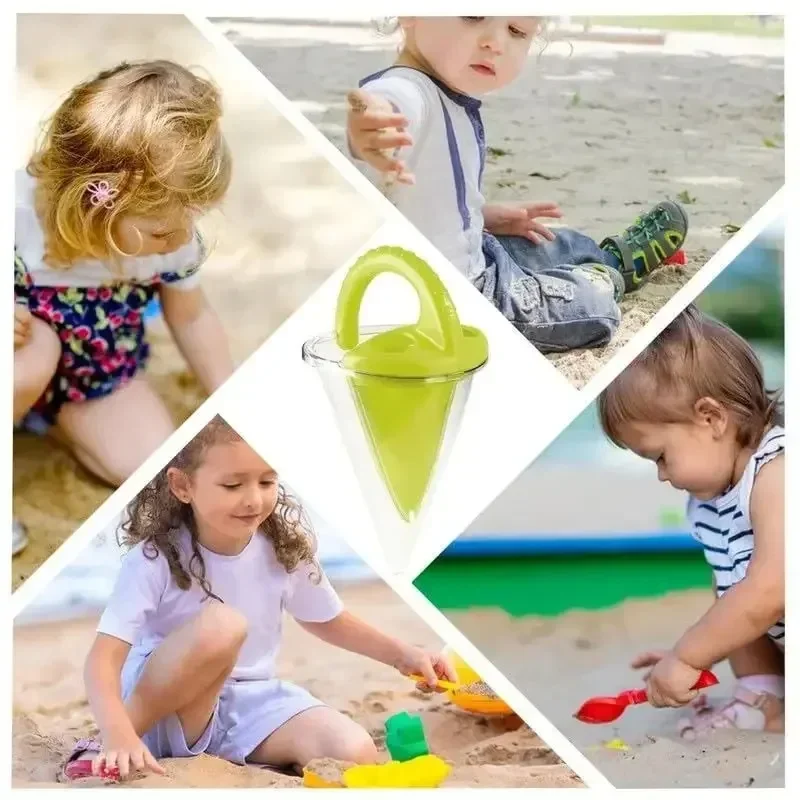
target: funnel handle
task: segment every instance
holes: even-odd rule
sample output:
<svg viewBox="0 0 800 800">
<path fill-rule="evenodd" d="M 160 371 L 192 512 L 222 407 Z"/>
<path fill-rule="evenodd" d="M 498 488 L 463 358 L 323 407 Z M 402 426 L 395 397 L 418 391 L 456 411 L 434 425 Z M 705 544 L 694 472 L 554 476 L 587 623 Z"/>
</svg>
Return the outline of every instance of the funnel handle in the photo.
<svg viewBox="0 0 800 800">
<path fill-rule="evenodd" d="M 372 280 L 380 274 L 390 272 L 405 278 L 413 286 L 419 299 L 420 311 L 417 327 L 436 347 L 446 353 L 454 353 L 463 335 L 457 313 L 447 290 L 440 278 L 428 264 L 413 253 L 398 247 L 380 247 L 366 253 L 354 264 L 345 277 L 339 295 L 336 313 L 336 343 L 344 350 L 351 350 L 359 343 L 359 312 L 364 295 Z"/>
</svg>

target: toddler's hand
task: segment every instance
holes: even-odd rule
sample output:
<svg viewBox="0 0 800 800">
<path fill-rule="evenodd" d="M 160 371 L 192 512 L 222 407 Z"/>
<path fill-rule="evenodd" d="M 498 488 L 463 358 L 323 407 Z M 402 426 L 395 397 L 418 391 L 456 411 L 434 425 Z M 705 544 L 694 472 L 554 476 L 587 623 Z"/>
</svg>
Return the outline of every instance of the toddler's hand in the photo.
<svg viewBox="0 0 800 800">
<path fill-rule="evenodd" d="M 648 699 L 654 707 L 680 707 L 692 701 L 699 692 L 692 688 L 697 682 L 701 674 L 701 670 L 694 668 L 678 659 L 671 651 L 651 651 L 640 654 L 632 663 L 632 667 L 652 667 L 645 677 Z"/>
<path fill-rule="evenodd" d="M 413 144 L 412 137 L 405 131 L 408 121 L 402 114 L 395 112 L 391 104 L 383 98 L 360 89 L 348 93 L 347 133 L 351 150 L 359 158 L 369 164 L 378 171 L 394 177 L 399 183 L 414 184 L 414 176 L 406 170 L 404 162 L 396 157 L 399 148 Z"/>
<path fill-rule="evenodd" d="M 26 344 L 30 338 L 31 332 L 32 315 L 26 306 L 15 302 L 14 307 L 14 349 L 17 350 Z"/>
<path fill-rule="evenodd" d="M 446 691 L 437 686 L 437 680 L 441 679 L 456 682 L 458 678 L 454 667 L 443 653 L 429 653 L 421 648 L 409 645 L 403 645 L 394 666 L 402 675 L 422 675 L 426 681 L 417 683 L 417 688 L 423 691 Z"/>
<path fill-rule="evenodd" d="M 154 757 L 141 739 L 133 735 L 129 737 L 111 737 L 104 744 L 104 750 L 93 759 L 92 768 L 93 774 L 99 776 L 118 767 L 121 780 L 127 777 L 134 771 L 143 771 L 148 770 L 161 776 L 167 773 Z"/>
<path fill-rule="evenodd" d="M 562 211 L 556 203 L 548 202 L 541 203 L 503 204 L 487 204 L 483 210 L 485 227 L 491 234 L 517 236 L 527 238 L 535 244 L 541 244 L 545 241 L 551 241 L 555 240 L 555 234 L 546 226 L 537 222 L 537 218 L 546 218 L 557 219 L 562 217 Z"/>
</svg>

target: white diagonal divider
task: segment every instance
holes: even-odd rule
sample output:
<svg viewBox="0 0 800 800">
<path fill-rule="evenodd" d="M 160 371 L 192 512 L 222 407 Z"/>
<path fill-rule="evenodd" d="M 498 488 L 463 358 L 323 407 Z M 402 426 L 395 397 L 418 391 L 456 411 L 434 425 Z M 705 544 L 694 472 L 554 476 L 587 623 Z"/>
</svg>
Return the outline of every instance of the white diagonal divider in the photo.
<svg viewBox="0 0 800 800">
<path fill-rule="evenodd" d="M 738 256 L 752 243 L 755 238 L 785 211 L 785 190 L 782 186 L 708 261 L 685 285 L 678 290 L 611 360 L 594 375 L 581 392 L 588 404 L 621 373 L 642 350 L 657 337 L 672 320 L 684 309 Z"/>
<path fill-rule="evenodd" d="M 306 140 L 308 144 L 337 169 L 344 179 L 363 195 L 379 204 L 387 220 L 405 220 L 404 216 L 313 123 L 302 112 L 296 104 L 282 93 L 221 31 L 217 25 L 199 14 L 188 14 L 187 18 L 217 49 L 222 57 L 226 58 L 232 66 L 240 72 L 243 80 L 248 80 L 252 83 L 254 92 L 270 102 L 273 106 Z"/>
<path fill-rule="evenodd" d="M 65 566 L 72 562 L 97 534 L 106 528 L 147 484 L 207 423 L 216 413 L 215 395 L 206 401 L 117 489 L 103 502 L 11 596 L 11 612 L 14 617 L 51 582 Z"/>
<path fill-rule="evenodd" d="M 550 722 L 512 682 L 435 606 L 415 587 L 392 575 L 386 575 L 379 572 L 382 578 L 432 629 L 436 634 L 459 654 L 514 710 L 523 721 L 540 736 L 553 751 L 591 788 L 609 788 L 613 785 L 576 746 Z"/>
</svg>

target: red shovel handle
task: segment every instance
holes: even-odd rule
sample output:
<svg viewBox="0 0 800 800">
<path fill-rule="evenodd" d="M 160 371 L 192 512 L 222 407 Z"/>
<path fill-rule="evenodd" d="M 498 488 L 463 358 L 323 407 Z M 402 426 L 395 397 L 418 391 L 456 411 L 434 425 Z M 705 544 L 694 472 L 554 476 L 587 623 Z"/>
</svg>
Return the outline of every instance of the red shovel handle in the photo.
<svg viewBox="0 0 800 800">
<path fill-rule="evenodd" d="M 617 697 L 617 701 L 623 706 L 641 704 L 647 702 L 647 693 L 645 689 L 638 689 L 621 692 Z M 698 690 L 710 687 L 718 684 L 718 680 L 714 674 L 708 670 L 704 670 L 692 688 Z"/>
</svg>

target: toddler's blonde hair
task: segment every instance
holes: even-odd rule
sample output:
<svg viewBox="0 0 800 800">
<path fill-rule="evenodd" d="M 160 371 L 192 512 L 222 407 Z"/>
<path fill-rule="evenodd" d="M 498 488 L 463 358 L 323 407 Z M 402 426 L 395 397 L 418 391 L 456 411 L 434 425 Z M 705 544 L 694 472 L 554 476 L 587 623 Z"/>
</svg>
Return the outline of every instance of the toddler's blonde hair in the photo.
<svg viewBox="0 0 800 800">
<path fill-rule="evenodd" d="M 29 162 L 27 172 L 37 179 L 35 206 L 44 230 L 47 262 L 56 267 L 67 268 L 79 258 L 111 259 L 113 263 L 126 255 L 113 240 L 114 221 L 124 215 L 154 217 L 189 211 L 205 211 L 223 199 L 231 178 L 231 158 L 220 127 L 222 109 L 220 92 L 211 82 L 170 61 L 158 61 L 122 63 L 75 87 L 46 125 L 43 140 Z M 102 204 L 92 205 L 88 186 L 103 181 L 117 191 L 111 209 Z"/>
<path fill-rule="evenodd" d="M 601 424 L 606 435 L 618 446 L 625 448 L 624 431 L 628 423 L 674 423 L 690 421 L 696 401 L 709 396 L 726 408 L 733 418 L 739 444 L 745 447 L 755 446 L 768 426 L 784 423 L 780 393 L 766 390 L 761 362 L 750 345 L 730 328 L 690 305 L 643 351 L 599 397 L 598 407 Z"/>
</svg>

